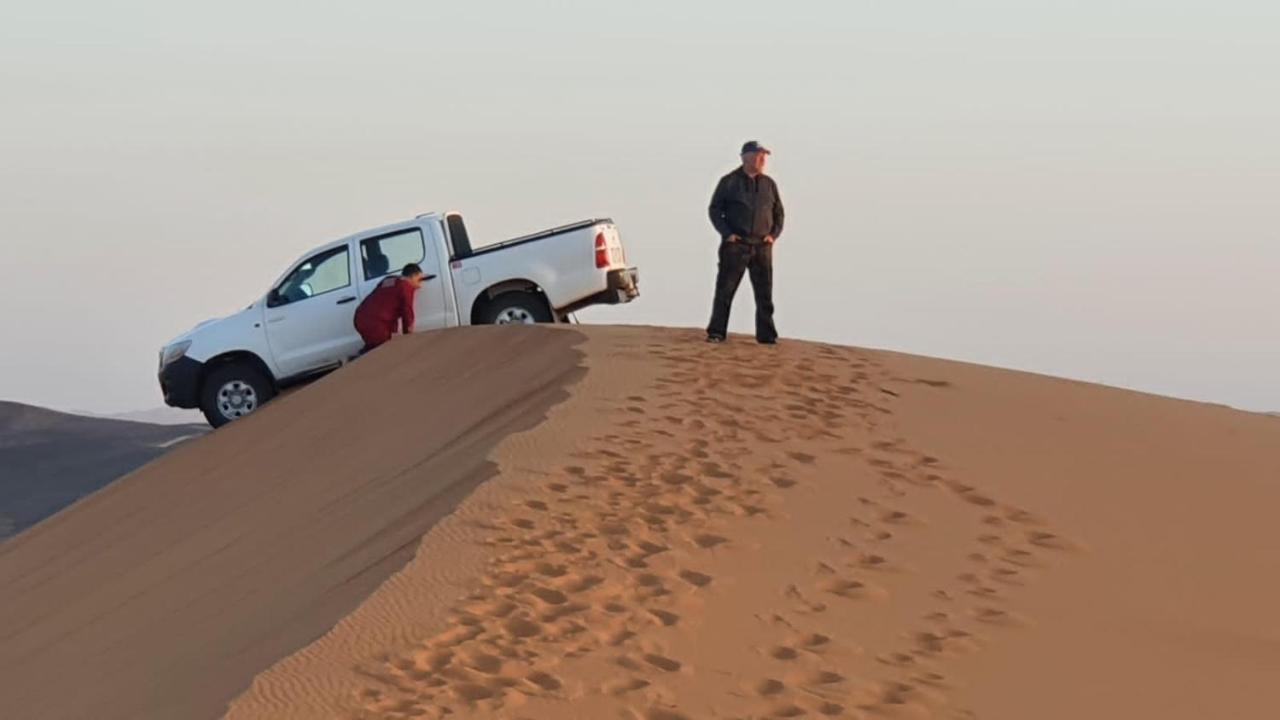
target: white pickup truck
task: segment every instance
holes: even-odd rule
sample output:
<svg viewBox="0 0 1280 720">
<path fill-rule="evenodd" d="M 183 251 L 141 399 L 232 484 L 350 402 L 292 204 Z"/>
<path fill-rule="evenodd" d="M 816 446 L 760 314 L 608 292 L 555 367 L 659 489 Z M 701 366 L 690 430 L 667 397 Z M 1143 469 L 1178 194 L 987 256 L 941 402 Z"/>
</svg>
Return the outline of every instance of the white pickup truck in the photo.
<svg viewBox="0 0 1280 720">
<path fill-rule="evenodd" d="M 398 273 L 407 263 L 418 263 L 429 278 L 415 294 L 415 332 L 471 324 L 563 322 L 572 312 L 591 305 L 625 303 L 638 296 L 638 271 L 628 266 L 619 233 L 610 219 L 591 219 L 487 246 L 472 247 L 461 214 L 432 212 L 407 221 L 362 232 L 316 248 L 294 263 L 259 300 L 232 316 L 205 322 L 166 344 L 160 352 L 159 382 L 167 405 L 200 409 L 214 428 L 250 413 L 284 389 L 334 369 L 355 355 L 363 344 L 353 325 L 355 308 L 385 276 Z"/>
</svg>

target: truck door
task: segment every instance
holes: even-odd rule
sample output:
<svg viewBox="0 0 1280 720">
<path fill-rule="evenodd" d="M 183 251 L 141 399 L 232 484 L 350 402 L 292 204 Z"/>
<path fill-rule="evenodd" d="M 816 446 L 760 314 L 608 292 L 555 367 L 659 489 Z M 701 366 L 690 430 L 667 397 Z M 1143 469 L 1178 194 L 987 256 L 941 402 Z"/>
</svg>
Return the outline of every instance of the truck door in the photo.
<svg viewBox="0 0 1280 720">
<path fill-rule="evenodd" d="M 446 327 L 449 314 L 445 301 L 444 281 L 441 277 L 438 255 L 433 248 L 428 248 L 422 231 L 418 226 L 360 239 L 360 298 L 368 297 L 378 282 L 389 275 L 399 275 L 406 264 L 415 263 L 421 267 L 428 278 L 414 296 L 415 331 L 422 331 Z"/>
<path fill-rule="evenodd" d="M 265 318 L 268 343 L 283 377 L 290 377 L 337 364 L 357 353 L 363 344 L 353 324 L 357 298 L 349 243 L 320 252 L 300 262 L 268 296 Z"/>
</svg>

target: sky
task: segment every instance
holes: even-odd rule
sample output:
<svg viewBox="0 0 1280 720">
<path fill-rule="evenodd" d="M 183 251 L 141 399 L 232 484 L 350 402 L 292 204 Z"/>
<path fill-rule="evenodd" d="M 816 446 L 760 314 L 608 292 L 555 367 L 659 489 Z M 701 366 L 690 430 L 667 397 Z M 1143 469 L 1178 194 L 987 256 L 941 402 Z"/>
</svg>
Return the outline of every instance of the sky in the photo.
<svg viewBox="0 0 1280 720">
<path fill-rule="evenodd" d="M 717 239 L 705 216 L 715 179 L 735 166 L 741 142 L 757 138 L 775 150 L 770 166 L 789 213 L 775 256 L 777 319 L 783 336 L 882 348 L 1009 367 L 1258 410 L 1280 410 L 1280 202 L 1280 5 L 1260 1 L 1110 0 L 832 1 L 566 2 L 188 3 L 0 1 L 0 399 L 109 413 L 161 405 L 155 374 L 158 348 L 197 322 L 232 312 L 258 298 L 291 261 L 321 242 L 432 210 L 461 210 L 475 242 L 495 241 L 585 217 L 613 217 L 642 276 L 642 295 L 634 304 L 584 311 L 583 322 L 703 326 L 709 313 Z M 752 300 L 744 282 L 731 327 L 749 332 Z"/>
</svg>

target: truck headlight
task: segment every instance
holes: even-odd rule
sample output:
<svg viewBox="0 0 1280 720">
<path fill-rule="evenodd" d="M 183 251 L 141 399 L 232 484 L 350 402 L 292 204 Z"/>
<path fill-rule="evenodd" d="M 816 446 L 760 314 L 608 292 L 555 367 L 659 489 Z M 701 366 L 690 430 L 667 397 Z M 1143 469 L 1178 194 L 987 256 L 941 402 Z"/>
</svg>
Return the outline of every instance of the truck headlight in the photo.
<svg viewBox="0 0 1280 720">
<path fill-rule="evenodd" d="M 186 340 L 168 345 L 161 351 L 160 366 L 162 370 L 168 365 L 184 356 L 192 343 L 190 340 Z"/>
</svg>

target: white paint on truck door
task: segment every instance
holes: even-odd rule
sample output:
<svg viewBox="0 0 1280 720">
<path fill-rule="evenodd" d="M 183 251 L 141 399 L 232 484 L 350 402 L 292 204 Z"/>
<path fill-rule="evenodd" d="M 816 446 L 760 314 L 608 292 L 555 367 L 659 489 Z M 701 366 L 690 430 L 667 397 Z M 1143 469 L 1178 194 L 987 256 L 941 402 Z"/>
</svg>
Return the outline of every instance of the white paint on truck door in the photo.
<svg viewBox="0 0 1280 720">
<path fill-rule="evenodd" d="M 428 278 L 415 294 L 415 332 L 441 328 L 448 326 L 449 309 L 446 305 L 444 285 L 438 256 L 433 245 L 418 226 L 413 226 L 357 240 L 360 251 L 359 274 L 360 298 L 366 298 L 381 280 L 390 275 L 400 275 L 406 263 L 416 263 L 421 267 Z"/>
<path fill-rule="evenodd" d="M 268 342 L 281 375 L 287 377 L 326 367 L 340 362 L 358 352 L 363 343 L 354 328 L 354 314 L 358 303 L 349 244 L 345 243 L 322 251 L 300 262 L 268 296 L 264 319 Z"/>
</svg>

